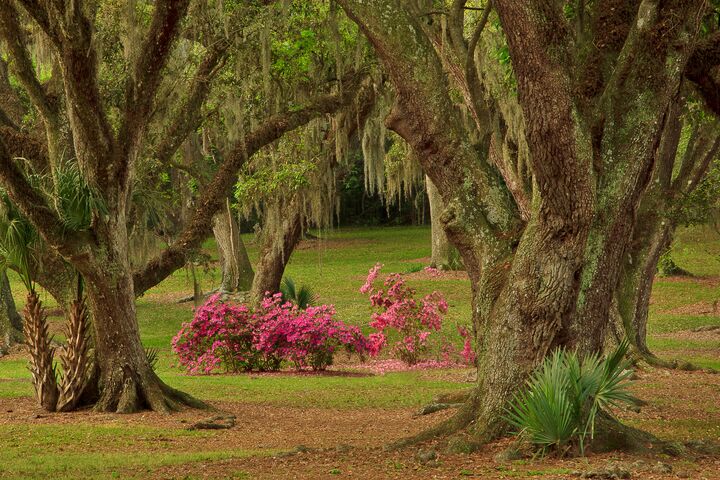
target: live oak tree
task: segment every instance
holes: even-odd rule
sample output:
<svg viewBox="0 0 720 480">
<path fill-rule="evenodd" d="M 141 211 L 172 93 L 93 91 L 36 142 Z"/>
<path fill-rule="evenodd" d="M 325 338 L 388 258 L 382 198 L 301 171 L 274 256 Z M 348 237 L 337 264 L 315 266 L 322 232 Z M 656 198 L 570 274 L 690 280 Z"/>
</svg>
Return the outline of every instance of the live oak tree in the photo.
<svg viewBox="0 0 720 480">
<path fill-rule="evenodd" d="M 667 367 L 678 366 L 677 361 L 665 361 L 655 356 L 649 349 L 646 341 L 651 291 L 661 257 L 670 249 L 676 229 L 681 224 L 708 223 L 707 211 L 714 208 L 720 186 L 718 182 L 718 154 L 720 150 L 720 125 L 716 116 L 699 109 L 697 102 L 687 102 L 683 94 L 679 103 L 670 107 L 664 133 L 659 147 L 652 181 L 644 194 L 637 212 L 633 233 L 624 258 L 616 295 L 616 310 L 611 331 L 616 340 L 626 336 L 640 357 L 652 364 Z M 686 362 L 683 368 L 691 368 Z"/>
<path fill-rule="evenodd" d="M 523 2 L 500 0 L 478 4 L 464 1 L 337 0 L 371 42 L 395 89 L 395 103 L 385 123 L 408 142 L 445 202 L 441 218 L 449 239 L 458 248 L 471 280 L 479 363 L 478 383 L 468 404 L 454 417 L 429 434 L 453 431 L 471 424 L 476 440 L 485 441 L 506 431 L 502 413 L 510 397 L 544 357 L 555 347 L 569 347 L 584 353 L 600 351 L 604 345 L 612 304 L 636 221 L 638 208 L 658 161 L 659 146 L 683 83 L 695 82 L 710 107 L 717 111 L 718 97 L 710 70 L 717 62 L 717 36 L 703 27 L 710 11 L 704 1 Z M 464 109 L 452 108 L 456 98 L 462 99 Z"/>
<path fill-rule="evenodd" d="M 172 155 L 189 133 L 195 130 L 208 79 L 215 70 L 217 52 L 227 44 L 221 41 L 206 45 L 198 40 L 192 45 L 204 51 L 204 58 L 196 65 L 189 96 L 159 122 L 154 110 L 159 104 L 159 91 L 167 92 L 173 81 L 165 77 L 171 59 L 178 51 L 180 41 L 193 33 L 183 26 L 193 21 L 187 16 L 190 0 L 132 4 L 143 12 L 125 39 L 131 47 L 125 56 L 121 51 L 98 51 L 99 36 L 104 31 L 96 29 L 104 6 L 81 1 L 64 3 L 30 0 L 0 2 L 0 29 L 8 54 L 10 70 L 24 90 L 42 122 L 45 137 L 44 148 L 50 165 L 59 165 L 62 160 L 76 162 L 88 186 L 93 189 L 104 208 L 95 210 L 87 230 L 69 233 L 51 199 L 30 178 L 25 165 L 18 162 L 21 147 L 38 142 L 25 131 L 16 132 L 11 143 L 5 136 L 0 143 L 0 181 L 15 205 L 34 226 L 48 248 L 62 256 L 83 277 L 93 322 L 95 354 L 100 371 L 97 410 L 131 412 L 144 407 L 164 412 L 184 405 L 203 406 L 201 402 L 164 384 L 154 372 L 141 345 L 135 309 L 135 296 L 147 290 L 185 263 L 186 255 L 198 247 L 210 233 L 212 218 L 222 208 L 236 180 L 239 169 L 259 149 L 314 118 L 333 112 L 352 102 L 358 77 L 349 74 L 341 87 L 329 93 L 320 92 L 298 105 L 280 106 L 277 112 L 264 118 L 228 151 L 216 172 L 196 201 L 192 216 L 172 244 L 134 273 L 130 264 L 128 222 L 135 171 L 146 145 L 149 128 L 167 127 L 156 146 L 156 155 Z M 49 82 L 41 82 L 30 59 L 23 23 L 27 17 L 52 50 L 53 74 Z M 264 8 L 265 1 L 243 3 L 247 8 Z M 100 82 L 110 70 L 112 83 Z M 191 7 L 202 10 L 204 2 Z"/>
</svg>

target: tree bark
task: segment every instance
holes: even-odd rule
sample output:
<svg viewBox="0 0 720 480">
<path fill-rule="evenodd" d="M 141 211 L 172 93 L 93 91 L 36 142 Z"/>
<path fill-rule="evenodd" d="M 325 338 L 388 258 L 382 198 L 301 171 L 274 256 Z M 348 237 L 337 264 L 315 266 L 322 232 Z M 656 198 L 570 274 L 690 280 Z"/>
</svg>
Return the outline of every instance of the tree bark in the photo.
<svg viewBox="0 0 720 480">
<path fill-rule="evenodd" d="M 240 235 L 240 230 L 236 215 L 232 211 L 228 200 L 225 210 L 215 215 L 213 219 L 213 233 L 217 243 L 222 272 L 221 292 L 228 293 L 250 290 L 255 275 L 247 253 L 245 245 Z"/>
<path fill-rule="evenodd" d="M 22 334 L 21 334 L 23 326 L 21 317 L 17 310 L 11 290 L 7 273 L 4 271 L 0 273 L 0 353 L 11 345 L 20 341 Z"/>
<path fill-rule="evenodd" d="M 451 258 L 451 246 L 443 227 L 440 217 L 444 209 L 442 198 L 436 187 L 428 177 L 426 177 L 426 188 L 430 207 L 431 229 L 431 266 L 435 268 L 446 269 L 450 268 Z"/>
<path fill-rule="evenodd" d="M 503 138 L 503 128 L 481 125 L 472 134 L 483 139 L 475 151 L 463 149 L 471 135 L 461 126 L 462 118 L 448 109 L 448 77 L 462 88 L 471 89 L 480 77 L 472 79 L 443 50 L 445 37 L 434 24 L 420 22 L 416 7 L 394 0 L 338 0 L 368 38 L 395 86 L 396 101 L 386 123 L 409 143 L 445 202 L 444 227 L 450 241 L 458 247 L 470 275 L 479 362 L 478 384 L 470 402 L 458 415 L 432 433 L 442 433 L 472 423 L 477 440 L 487 440 L 505 432 L 504 413 L 508 401 L 549 351 L 560 346 L 595 352 L 602 348 L 623 254 L 631 236 L 639 200 L 650 180 L 659 139 L 698 30 L 702 2 L 657 4 L 645 0 L 635 11 L 640 20 L 625 16 L 616 30 L 622 34 L 619 45 L 598 45 L 604 71 L 598 88 L 585 90 L 586 85 L 578 85 L 577 70 L 585 57 L 576 53 L 573 32 L 557 2 L 496 0 L 491 5 L 497 9 L 509 49 L 523 122 L 516 124 L 527 143 L 533 190 L 515 197 L 515 203 L 531 199 L 519 209 L 500 200 L 509 194 L 507 172 L 494 170 L 488 137 Z M 453 45 L 462 57 L 461 28 L 454 28 Z M 464 97 L 483 98 L 486 89 Z M 502 173 L 504 184 L 491 181 Z M 467 53 L 474 50 L 477 32 Z M 510 222 L 496 221 L 505 214 Z M 466 100 L 468 110 L 477 106 Z"/>
<path fill-rule="evenodd" d="M 286 266 L 293 251 L 301 239 L 303 228 L 303 216 L 293 201 L 291 205 L 281 205 L 278 201 L 267 209 L 262 236 L 262 245 L 256 271 L 251 290 L 251 301 L 258 305 L 267 292 L 273 294 L 278 292 Z"/>
<path fill-rule="evenodd" d="M 101 393 L 95 408 L 101 411 L 112 411 L 120 413 L 132 413 L 144 408 L 149 408 L 155 411 L 167 412 L 178 409 L 184 405 L 203 407 L 202 403 L 164 384 L 153 371 L 141 342 L 136 313 L 133 279 L 129 262 L 127 231 L 125 224 L 124 210 L 120 210 L 103 230 L 105 234 L 100 238 L 102 247 L 94 251 L 92 259 L 78 266 L 85 280 L 89 308 L 92 314 L 95 343 L 95 357 L 101 372 L 99 381 Z"/>
</svg>

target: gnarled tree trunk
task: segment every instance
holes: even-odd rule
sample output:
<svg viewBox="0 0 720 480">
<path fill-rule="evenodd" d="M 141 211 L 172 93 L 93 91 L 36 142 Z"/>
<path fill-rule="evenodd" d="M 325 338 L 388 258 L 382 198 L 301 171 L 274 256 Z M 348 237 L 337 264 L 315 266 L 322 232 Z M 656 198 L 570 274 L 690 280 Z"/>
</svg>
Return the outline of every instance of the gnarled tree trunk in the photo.
<svg viewBox="0 0 720 480">
<path fill-rule="evenodd" d="M 440 217 L 443 210 L 442 198 L 440 194 L 430 178 L 426 177 L 426 188 L 429 201 L 431 225 L 431 266 L 435 268 L 445 269 L 450 267 L 451 259 L 451 245 L 444 230 Z"/>
<path fill-rule="evenodd" d="M 463 1 L 453 2 L 446 34 L 435 23 L 417 20 L 426 14 L 418 5 L 392 0 L 338 0 L 372 43 L 396 89 L 395 103 L 386 123 L 407 141 L 444 200 L 445 212 L 441 215 L 448 238 L 458 248 L 467 267 L 473 294 L 473 319 L 478 337 L 478 384 L 472 399 L 458 415 L 431 433 L 444 432 L 472 423 L 477 440 L 487 440 L 507 431 L 503 416 L 508 401 L 552 348 L 573 347 L 585 352 L 601 351 L 624 254 L 632 235 L 638 203 L 650 179 L 669 105 L 676 94 L 698 30 L 702 2 L 657 4 L 645 1 L 607 12 L 601 6 L 594 11 L 593 35 L 602 36 L 622 24 L 622 35 L 595 43 L 588 58 L 572 50 L 580 47 L 560 6 L 552 1 L 526 2 L 495 0 L 491 5 L 497 9 L 510 52 L 522 122 L 508 115 L 496 123 L 516 122 L 506 130 L 487 123 L 506 111 L 487 111 L 494 103 L 477 101 L 496 85 L 482 90 L 474 51 L 490 10 L 479 20 L 469 44 L 464 40 Z M 526 143 L 533 186 L 526 200 L 526 188 L 514 188 L 520 168 L 492 163 L 514 156 L 491 154 L 487 131 L 501 143 L 514 128 Z M 450 108 L 449 79 L 459 88 L 478 129 L 467 133 L 462 118 Z M 481 143 L 475 150 L 467 144 L 480 133 Z M 586 67 L 590 78 L 576 78 Z"/>
</svg>

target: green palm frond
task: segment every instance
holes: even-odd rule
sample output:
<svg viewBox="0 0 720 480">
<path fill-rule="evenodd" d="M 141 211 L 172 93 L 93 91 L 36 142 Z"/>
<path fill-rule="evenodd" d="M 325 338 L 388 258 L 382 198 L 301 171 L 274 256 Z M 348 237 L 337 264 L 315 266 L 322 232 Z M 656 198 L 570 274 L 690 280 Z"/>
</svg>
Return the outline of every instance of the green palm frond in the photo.
<svg viewBox="0 0 720 480">
<path fill-rule="evenodd" d="M 39 239 L 37 232 L 31 224 L 14 205 L 5 191 L 0 191 L 0 268 L 13 268 L 18 272 L 28 291 L 32 290 L 31 268 L 33 255 Z"/>
<path fill-rule="evenodd" d="M 514 396 L 506 412 L 506 420 L 532 443 L 543 449 L 552 448 L 560 451 L 575 441 L 583 454 L 586 440 L 594 438 L 595 422 L 599 413 L 610 407 L 625 404 L 635 404 L 639 401 L 629 393 L 630 362 L 626 360 L 628 344 L 624 342 L 604 360 L 598 355 L 589 355 L 580 360 L 576 353 L 558 350 L 548 357 L 527 382 L 526 388 Z"/>
<path fill-rule="evenodd" d="M 283 301 L 290 301 L 302 309 L 306 309 L 307 307 L 312 306 L 316 298 L 314 293 L 311 288 L 305 285 L 302 286 L 298 289 L 293 279 L 289 277 L 284 277 L 280 288 L 280 292 L 282 295 Z"/>
<path fill-rule="evenodd" d="M 520 433 L 528 438 L 530 442 L 544 449 L 551 447 L 561 449 L 571 441 L 576 434 L 577 426 L 576 412 L 566 392 L 570 389 L 570 378 L 567 373 L 562 352 L 557 351 L 549 357 L 527 383 L 527 388 L 516 395 L 507 412 L 507 419 Z"/>
<path fill-rule="evenodd" d="M 107 214 L 107 209 L 101 197 L 94 189 L 89 186 L 76 163 L 66 162 L 55 169 L 55 192 L 54 196 L 56 208 L 66 229 L 72 231 L 81 231 L 90 228 L 94 213 Z"/>
</svg>

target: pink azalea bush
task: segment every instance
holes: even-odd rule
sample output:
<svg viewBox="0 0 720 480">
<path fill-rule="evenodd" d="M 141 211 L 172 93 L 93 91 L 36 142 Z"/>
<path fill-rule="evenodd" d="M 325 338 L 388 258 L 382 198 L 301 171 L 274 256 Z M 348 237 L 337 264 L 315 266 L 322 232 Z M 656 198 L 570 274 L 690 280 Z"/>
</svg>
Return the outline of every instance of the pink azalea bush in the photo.
<svg viewBox="0 0 720 480">
<path fill-rule="evenodd" d="M 172 341 L 172 347 L 178 356 L 180 365 L 186 367 L 190 373 L 210 373 L 223 367 L 225 371 L 278 370 L 283 361 L 291 362 L 298 368 L 310 367 L 321 371 L 331 364 L 337 350 L 343 348 L 349 353 L 355 353 L 361 356 L 372 352 L 372 347 L 357 327 L 348 326 L 334 318 L 336 312 L 332 306 L 323 305 L 302 310 L 290 302 L 283 302 L 280 294 L 265 297 L 258 309 L 254 310 L 245 305 L 234 305 L 221 302 L 217 295 L 210 298 L 205 304 L 198 308 L 192 321 L 184 324 Z"/>
<path fill-rule="evenodd" d="M 430 336 L 441 329 L 443 317 L 447 312 L 448 305 L 443 296 L 437 291 L 431 293 L 419 300 L 415 300 L 416 290 L 408 286 L 400 274 L 391 274 L 386 277 L 382 288 L 376 289 L 374 283 L 383 264 L 377 263 L 369 272 L 365 283 L 360 289 L 361 293 L 369 295 L 371 305 L 376 311 L 372 316 L 370 326 L 378 331 L 370 335 L 370 353 L 377 353 L 388 341 L 388 334 L 396 331 L 399 337 L 392 346 L 392 354 L 409 365 L 416 365 L 428 350 Z"/>
<path fill-rule="evenodd" d="M 333 318 L 337 312 L 332 305 L 311 306 L 303 310 L 289 302 L 283 303 L 281 293 L 264 298 L 262 305 L 263 316 L 257 327 L 255 343 L 255 348 L 269 355 L 277 355 L 286 360 L 291 362 L 298 368 L 310 367 L 314 370 L 323 370 L 332 363 L 333 357 L 337 350 L 343 348 L 350 354 L 355 353 L 363 357 L 370 350 L 368 341 L 357 327 L 349 326 Z"/>
<path fill-rule="evenodd" d="M 214 295 L 203 305 L 196 309 L 193 321 L 184 324 L 172 341 L 172 348 L 179 358 L 179 363 L 187 368 L 190 373 L 210 373 L 223 367 L 226 371 L 277 370 L 280 366 L 281 358 L 268 352 L 261 352 L 254 348 L 256 325 L 258 320 L 257 313 L 250 310 L 247 305 L 235 305 L 221 302 L 218 295 Z"/>
</svg>

